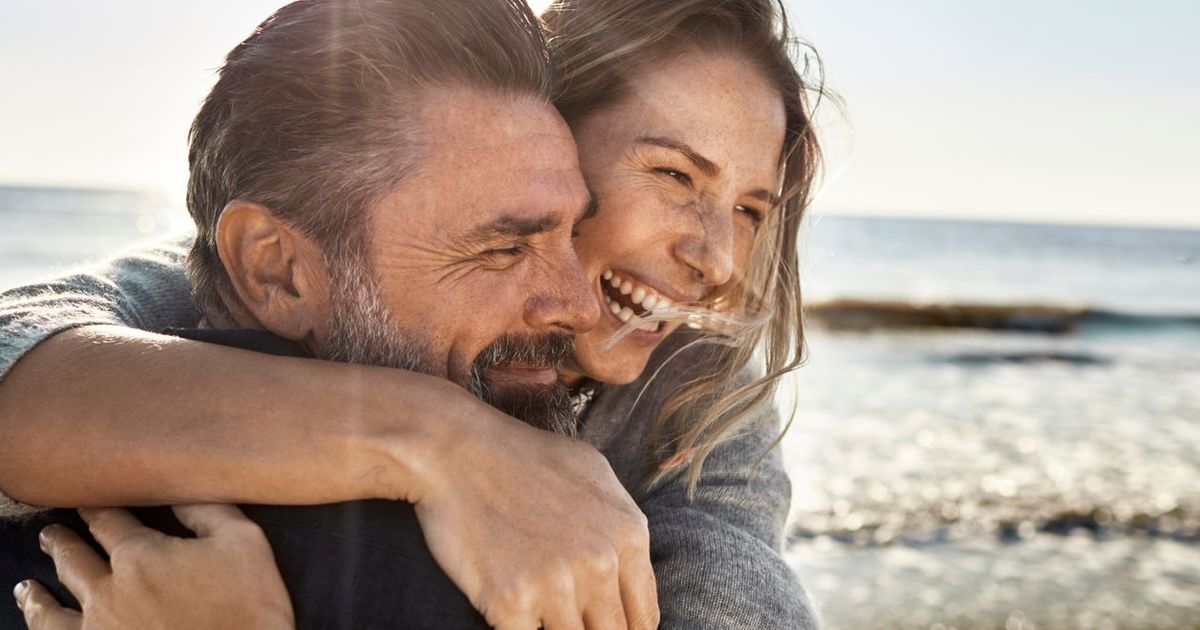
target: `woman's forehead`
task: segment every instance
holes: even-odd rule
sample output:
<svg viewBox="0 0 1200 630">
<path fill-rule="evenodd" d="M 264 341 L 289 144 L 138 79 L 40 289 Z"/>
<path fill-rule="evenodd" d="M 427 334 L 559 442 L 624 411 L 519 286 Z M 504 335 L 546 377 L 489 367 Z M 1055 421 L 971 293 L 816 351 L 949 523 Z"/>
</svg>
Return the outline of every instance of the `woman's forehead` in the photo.
<svg viewBox="0 0 1200 630">
<path fill-rule="evenodd" d="M 646 137 L 667 138 L 685 144 L 723 168 L 731 168 L 758 178 L 770 178 L 774 184 L 784 140 L 786 116 L 782 97 L 766 78 L 750 64 L 731 55 L 694 54 L 683 55 L 641 68 L 629 79 L 627 96 L 613 106 L 615 122 L 624 127 L 621 131 L 628 142 Z"/>
</svg>

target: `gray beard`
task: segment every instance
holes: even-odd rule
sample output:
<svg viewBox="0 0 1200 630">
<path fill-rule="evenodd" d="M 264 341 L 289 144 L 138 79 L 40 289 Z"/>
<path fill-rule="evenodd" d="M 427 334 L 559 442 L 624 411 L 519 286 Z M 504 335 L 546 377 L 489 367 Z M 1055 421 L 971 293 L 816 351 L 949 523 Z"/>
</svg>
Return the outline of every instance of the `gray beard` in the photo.
<svg viewBox="0 0 1200 630">
<path fill-rule="evenodd" d="M 330 264 L 332 312 L 326 344 L 315 352 L 318 358 L 338 362 L 396 368 L 436 375 L 439 363 L 431 346 L 417 335 L 398 327 L 390 316 L 377 283 L 365 264 Z M 464 381 L 457 383 L 476 397 L 492 406 L 537 428 L 574 437 L 578 432 L 578 420 L 570 392 L 561 379 L 553 386 L 512 388 L 497 391 L 489 386 L 477 361 Z"/>
</svg>

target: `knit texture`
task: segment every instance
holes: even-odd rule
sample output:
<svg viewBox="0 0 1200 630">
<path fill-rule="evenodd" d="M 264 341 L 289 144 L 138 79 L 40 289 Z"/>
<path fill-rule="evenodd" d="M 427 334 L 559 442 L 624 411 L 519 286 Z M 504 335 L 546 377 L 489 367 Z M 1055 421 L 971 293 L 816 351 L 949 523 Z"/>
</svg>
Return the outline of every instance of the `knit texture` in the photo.
<svg viewBox="0 0 1200 630">
<path fill-rule="evenodd" d="M 602 386 L 589 411 L 583 438 L 601 450 L 648 518 L 663 628 L 692 630 L 760 628 L 805 629 L 817 627 L 816 616 L 801 586 L 780 555 L 784 526 L 790 500 L 790 486 L 777 448 L 767 450 L 780 430 L 777 415 L 766 409 L 738 435 L 720 445 L 707 459 L 694 500 L 688 500 L 684 465 L 648 492 L 639 490 L 648 471 L 641 437 L 663 403 L 681 383 L 682 375 L 666 370 L 647 385 L 647 376 L 627 386 Z M 173 327 L 194 327 L 200 320 L 182 267 L 192 238 L 184 238 L 128 254 L 93 268 L 0 294 L 0 380 L 38 343 L 60 332 L 88 325 L 117 325 L 157 332 Z M 0 492 L 0 519 L 36 513 L 40 509 L 13 501 Z M 649 375 L 671 348 L 660 348 L 645 372 Z M 701 357 L 680 357 L 680 365 L 705 365 Z"/>
<path fill-rule="evenodd" d="M 641 489 L 656 463 L 647 457 L 643 436 L 667 399 L 708 364 L 705 347 L 684 349 L 655 377 L 655 370 L 687 340 L 676 335 L 657 349 L 642 377 L 627 386 L 602 386 L 589 412 L 583 438 L 602 450 L 620 480 L 635 498 L 649 521 L 652 563 L 655 570 L 663 628 L 694 629 L 776 628 L 805 629 L 817 628 L 817 616 L 799 582 L 781 556 L 784 528 L 790 504 L 791 488 L 778 447 L 772 447 L 782 428 L 773 407 L 762 408 L 736 435 L 717 446 L 705 462 L 693 500 L 687 497 L 687 465 L 673 467 L 668 476 L 648 491 Z M 752 380 L 752 373 L 740 374 L 738 386 Z"/>
</svg>

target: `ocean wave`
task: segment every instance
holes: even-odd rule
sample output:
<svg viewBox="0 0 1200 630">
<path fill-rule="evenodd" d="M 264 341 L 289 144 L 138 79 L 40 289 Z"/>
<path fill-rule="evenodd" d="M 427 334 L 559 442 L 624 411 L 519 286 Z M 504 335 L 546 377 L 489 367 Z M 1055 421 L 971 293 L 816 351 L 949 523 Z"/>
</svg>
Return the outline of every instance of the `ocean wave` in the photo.
<svg viewBox="0 0 1200 630">
<path fill-rule="evenodd" d="M 834 299 L 808 305 L 805 310 L 808 319 L 827 329 L 837 331 L 865 331 L 879 329 L 969 329 L 1038 333 L 1061 335 L 1087 330 L 1140 331 L 1171 329 L 1200 330 L 1200 314 L 1182 313 L 1152 313 L 1125 311 L 1084 306 L 1048 304 L 927 303 L 854 299 Z"/>
<path fill-rule="evenodd" d="M 856 509 L 801 513 L 789 533 L 790 539 L 811 539 L 827 537 L 835 541 L 862 546 L 877 546 L 893 544 L 924 544 L 948 542 L 986 534 L 1007 542 L 1016 542 L 1042 534 L 1067 536 L 1083 533 L 1102 538 L 1138 535 L 1200 544 L 1200 505 L 1175 505 L 1163 510 L 1152 506 L 1118 503 L 1113 505 L 1039 500 L 996 502 L 987 500 L 946 502 L 916 510 L 900 509 L 896 506 L 876 506 Z"/>
</svg>

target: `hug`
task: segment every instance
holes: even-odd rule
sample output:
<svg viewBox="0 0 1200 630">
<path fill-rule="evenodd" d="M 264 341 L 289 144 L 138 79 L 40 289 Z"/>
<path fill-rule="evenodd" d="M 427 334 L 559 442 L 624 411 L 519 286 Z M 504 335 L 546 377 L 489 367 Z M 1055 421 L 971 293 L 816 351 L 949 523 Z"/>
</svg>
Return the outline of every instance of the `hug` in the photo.
<svg viewBox="0 0 1200 630">
<path fill-rule="evenodd" d="M 0 575 L 18 594 L 0 605 L 0 626 L 71 627 L 620 628 L 812 628 L 817 617 L 780 552 L 791 493 L 777 444 L 784 428 L 772 404 L 777 383 L 804 359 L 796 243 L 820 160 L 808 84 L 796 68 L 783 5 L 772 0 L 558 0 L 539 18 L 521 0 L 297 0 L 278 10 L 230 53 L 190 132 L 188 199 L 196 234 L 119 257 L 101 267 L 0 295 L 0 559 Z"/>
</svg>

